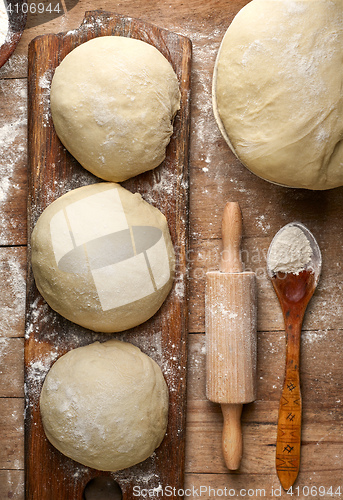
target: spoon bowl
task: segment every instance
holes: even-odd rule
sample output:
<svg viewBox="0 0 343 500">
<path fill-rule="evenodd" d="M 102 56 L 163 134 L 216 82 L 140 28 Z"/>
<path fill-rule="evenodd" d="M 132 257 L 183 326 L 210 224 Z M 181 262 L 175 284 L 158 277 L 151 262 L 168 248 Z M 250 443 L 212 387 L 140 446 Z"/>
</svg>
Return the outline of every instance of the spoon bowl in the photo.
<svg viewBox="0 0 343 500">
<path fill-rule="evenodd" d="M 276 242 L 285 230 L 289 228 L 294 227 L 298 228 L 303 233 L 310 245 L 312 252 L 311 258 L 306 265 L 304 270 L 308 270 L 313 273 L 316 284 L 318 283 L 321 271 L 322 263 L 321 251 L 316 240 L 313 235 L 306 226 L 299 222 L 293 222 L 286 225 L 277 232 L 274 237 L 270 245 L 267 255 L 267 267 L 268 277 L 273 278 L 277 273 L 270 267 L 270 258 L 273 247 Z M 290 274 L 289 272 L 284 274 Z"/>
</svg>

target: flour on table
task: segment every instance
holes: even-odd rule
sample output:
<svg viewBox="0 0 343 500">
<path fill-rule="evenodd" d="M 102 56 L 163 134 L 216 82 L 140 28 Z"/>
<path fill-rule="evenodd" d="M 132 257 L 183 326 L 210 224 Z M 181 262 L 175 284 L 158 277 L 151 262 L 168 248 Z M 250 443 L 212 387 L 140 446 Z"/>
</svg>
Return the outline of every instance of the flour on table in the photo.
<svg viewBox="0 0 343 500">
<path fill-rule="evenodd" d="M 16 201 L 21 194 L 24 188 L 21 182 L 21 174 L 26 157 L 27 152 L 26 143 L 26 129 L 27 121 L 26 114 L 27 110 L 26 105 L 26 83 L 22 80 L 0 80 L 0 100 L 3 105 L 3 95 L 7 92 L 11 92 L 13 96 L 13 103 L 15 103 L 15 109 L 12 118 L 6 121 L 4 116 L 0 116 L 0 205 L 1 209 L 0 214 L 0 237 L 1 245 L 13 244 L 13 231 L 19 233 L 24 230 L 25 219 L 21 218 L 16 218 L 13 213 L 11 218 L 8 213 L 8 207 L 21 206 Z"/>
<path fill-rule="evenodd" d="M 4 43 L 8 32 L 9 27 L 9 23 L 7 9 L 5 4 L 5 0 L 0 0 L 0 46 Z"/>
<path fill-rule="evenodd" d="M 288 225 L 273 241 L 269 251 L 268 260 L 268 267 L 275 273 L 280 272 L 298 274 L 306 268 L 312 257 L 312 249 L 309 240 L 301 229 L 295 225 Z"/>
</svg>

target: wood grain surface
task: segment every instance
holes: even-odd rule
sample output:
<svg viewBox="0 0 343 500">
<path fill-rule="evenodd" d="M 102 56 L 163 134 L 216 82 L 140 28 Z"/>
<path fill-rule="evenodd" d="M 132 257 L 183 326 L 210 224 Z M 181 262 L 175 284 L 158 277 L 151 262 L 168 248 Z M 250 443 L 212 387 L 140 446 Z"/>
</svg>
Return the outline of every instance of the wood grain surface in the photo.
<svg viewBox="0 0 343 500">
<path fill-rule="evenodd" d="M 96 36 L 117 35 L 137 38 L 157 47 L 173 66 L 180 82 L 181 98 L 181 109 L 174 122 L 174 133 L 168 146 L 166 159 L 158 168 L 140 175 L 124 183 L 126 188 L 139 193 L 166 215 L 176 254 L 176 276 L 172 291 L 159 311 L 150 320 L 135 328 L 115 337 L 132 342 L 154 358 L 161 367 L 167 381 L 170 395 L 167 433 L 161 445 L 151 458 L 136 466 L 114 474 L 95 471 L 76 463 L 60 453 L 47 441 L 42 426 L 39 409 L 39 396 L 44 378 L 43 374 L 60 355 L 73 348 L 88 344 L 95 340 L 106 340 L 114 336 L 95 334 L 67 321 L 49 308 L 36 289 L 30 265 L 30 245 L 28 243 L 27 312 L 25 348 L 26 418 L 25 422 L 26 442 L 25 466 L 26 472 L 26 498 L 43 500 L 72 498 L 81 500 L 86 484 L 93 478 L 100 475 L 112 475 L 120 485 L 124 499 L 132 498 L 134 486 L 144 485 L 151 489 L 170 484 L 182 489 L 184 477 L 184 441 L 185 433 L 187 333 L 186 272 L 188 197 L 188 152 L 191 43 L 188 39 L 138 20 L 100 11 L 87 12 L 80 28 L 69 33 L 42 36 L 33 40 L 29 47 L 28 98 L 29 108 L 28 124 L 29 146 L 28 229 L 30 234 L 40 214 L 55 199 L 66 192 L 79 186 L 101 181 L 84 170 L 60 143 L 52 123 L 49 104 L 49 89 L 54 70 L 68 53 L 80 44 Z"/>
<path fill-rule="evenodd" d="M 219 131 L 212 113 L 211 84 L 214 62 L 221 40 L 234 15 L 246 4 L 248 0 L 173 0 L 103 0 L 101 4 L 92 0 L 79 0 L 76 6 L 64 15 L 54 19 L 29 13 L 26 30 L 14 54 L 0 70 L 0 267 L 0 438 L 0 499 L 24 500 L 23 351 L 26 254 L 26 179 L 27 159 L 26 118 L 27 114 L 26 95 L 29 42 L 38 35 L 61 32 L 78 28 L 86 11 L 101 7 L 106 10 L 141 19 L 190 38 L 193 46 L 191 88 L 189 250 L 187 258 L 189 274 L 188 379 L 185 474 L 185 487 L 190 489 L 188 498 L 214 499 L 216 491 L 225 488 L 240 499 L 240 489 L 250 490 L 249 498 L 292 498 L 278 489 L 280 485 L 275 469 L 275 450 L 279 399 L 281 394 L 285 359 L 285 336 L 282 312 L 266 272 L 266 252 L 276 231 L 289 222 L 297 220 L 306 224 L 316 237 L 323 255 L 323 266 L 321 280 L 305 316 L 301 341 L 301 385 L 303 409 L 301 467 L 295 486 L 299 488 L 292 497 L 299 499 L 339 499 L 336 488 L 342 487 L 343 441 L 343 383 L 342 370 L 343 348 L 342 342 L 343 324 L 343 246 L 343 188 L 320 192 L 283 188 L 267 183 L 248 172 L 232 154 Z M 239 201 L 244 220 L 242 248 L 244 269 L 257 272 L 258 316 L 257 400 L 244 406 L 242 417 L 244 456 L 239 470 L 233 473 L 227 471 L 220 451 L 222 422 L 220 406 L 207 401 L 205 393 L 205 372 L 204 297 L 206 271 L 218 269 L 220 258 L 220 237 L 222 212 L 227 200 Z"/>
</svg>

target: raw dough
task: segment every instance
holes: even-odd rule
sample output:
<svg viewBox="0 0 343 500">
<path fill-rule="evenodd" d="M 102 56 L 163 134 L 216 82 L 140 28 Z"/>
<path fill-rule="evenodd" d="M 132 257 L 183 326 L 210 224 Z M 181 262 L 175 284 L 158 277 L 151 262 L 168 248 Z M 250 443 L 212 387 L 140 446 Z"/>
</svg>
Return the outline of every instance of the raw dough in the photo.
<svg viewBox="0 0 343 500">
<path fill-rule="evenodd" d="M 32 267 L 38 289 L 50 306 L 67 319 L 92 330 L 106 332 L 117 332 L 133 327 L 149 319 L 160 307 L 171 289 L 174 271 L 174 253 L 166 219 L 160 211 L 143 200 L 138 193 L 133 194 L 116 183 L 99 183 L 72 190 L 48 206 L 38 220 L 32 234 Z"/>
<path fill-rule="evenodd" d="M 57 360 L 48 373 L 44 382 L 40 398 L 40 407 L 43 425 L 47 438 L 62 453 L 83 465 L 102 470 L 115 471 L 129 467 L 148 458 L 160 444 L 165 434 L 167 424 L 168 402 L 168 389 L 160 368 L 151 358 L 131 344 L 117 340 L 111 340 L 101 344 L 99 342 L 72 350 Z"/>
<path fill-rule="evenodd" d="M 253 0 L 239 12 L 226 32 L 217 58 L 214 76 L 214 109 L 218 123 L 224 136 L 242 162 L 254 173 L 273 182 L 289 186 L 313 189 L 326 189 L 343 185 L 343 69 L 342 53 L 343 41 L 342 0 Z"/>
<path fill-rule="evenodd" d="M 51 87 L 51 112 L 56 131 L 61 141 L 68 150 L 86 169 L 103 179 L 113 181 L 121 181 L 158 166 L 165 159 L 165 151 L 173 131 L 172 119 L 180 107 L 180 93 L 177 77 L 167 59 L 153 46 L 139 40 L 116 36 L 107 36 L 93 39 L 79 46 L 66 56 L 56 70 Z"/>
</svg>

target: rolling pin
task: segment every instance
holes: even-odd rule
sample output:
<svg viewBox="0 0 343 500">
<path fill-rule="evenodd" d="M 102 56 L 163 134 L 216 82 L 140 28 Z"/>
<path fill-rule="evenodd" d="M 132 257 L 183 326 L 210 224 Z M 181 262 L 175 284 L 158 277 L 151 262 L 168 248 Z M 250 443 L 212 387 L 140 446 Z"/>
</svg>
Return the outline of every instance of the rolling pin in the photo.
<svg viewBox="0 0 343 500">
<path fill-rule="evenodd" d="M 252 272 L 242 272 L 242 264 L 240 250 L 242 231 L 242 217 L 239 205 L 235 202 L 228 202 L 225 207 L 222 222 L 222 236 L 223 250 L 221 256 L 220 271 L 206 273 L 205 311 L 206 341 L 207 354 L 206 361 L 206 389 L 207 397 L 210 401 L 221 404 L 223 420 L 222 446 L 225 463 L 229 470 L 235 470 L 239 468 L 242 455 L 242 447 L 241 414 L 243 404 L 254 401 L 256 396 L 256 275 Z"/>
</svg>

